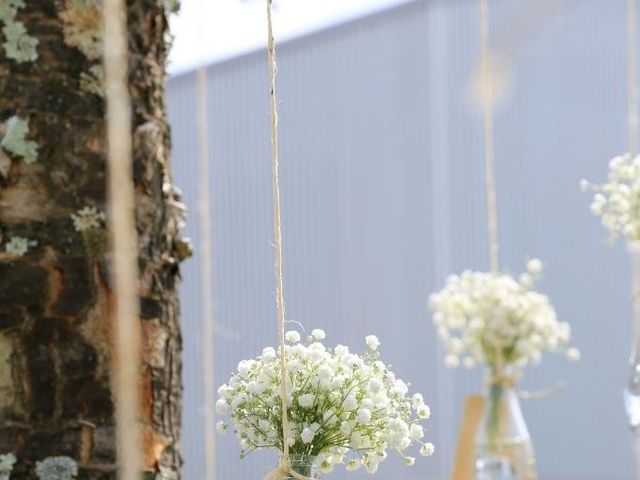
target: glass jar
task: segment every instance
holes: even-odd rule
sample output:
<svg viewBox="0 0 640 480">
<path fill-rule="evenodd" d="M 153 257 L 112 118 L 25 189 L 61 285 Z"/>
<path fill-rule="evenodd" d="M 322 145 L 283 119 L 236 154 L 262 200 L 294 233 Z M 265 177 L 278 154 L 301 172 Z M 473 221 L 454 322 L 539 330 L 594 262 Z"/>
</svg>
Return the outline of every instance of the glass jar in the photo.
<svg viewBox="0 0 640 480">
<path fill-rule="evenodd" d="M 485 408 L 475 437 L 475 480 L 533 480 L 537 478 L 535 466 L 535 458 L 531 439 L 521 410 L 519 398 L 514 388 L 515 377 L 509 373 L 492 371 L 488 375 L 485 394 Z"/>
<path fill-rule="evenodd" d="M 299 474 L 309 478 L 316 479 L 320 479 L 320 472 L 318 458 L 319 457 L 308 455 L 291 454 L 290 458 L 292 470 Z M 294 478 L 290 476 L 284 476 L 282 480 Z"/>
<path fill-rule="evenodd" d="M 626 386 L 624 392 L 624 400 L 625 408 L 630 428 L 636 435 L 640 435 L 640 256 L 636 250 L 630 248 L 629 251 L 632 261 L 633 275 L 632 281 L 633 297 L 632 301 L 634 316 L 634 337 L 628 366 Z"/>
</svg>

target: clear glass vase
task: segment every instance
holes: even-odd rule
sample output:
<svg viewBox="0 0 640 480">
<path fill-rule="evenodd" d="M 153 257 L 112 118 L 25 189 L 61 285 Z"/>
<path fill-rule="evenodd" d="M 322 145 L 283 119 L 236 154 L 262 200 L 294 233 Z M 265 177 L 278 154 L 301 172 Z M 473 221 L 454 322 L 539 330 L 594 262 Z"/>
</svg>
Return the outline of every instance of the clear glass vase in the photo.
<svg viewBox="0 0 640 480">
<path fill-rule="evenodd" d="M 537 476 L 535 466 L 535 458 L 531 439 L 521 410 L 519 398 L 508 375 L 498 372 L 491 371 L 488 376 L 487 387 L 485 393 L 485 408 L 475 437 L 475 480 L 535 480 Z"/>
<path fill-rule="evenodd" d="M 633 271 L 632 285 L 633 285 L 632 300 L 634 316 L 634 339 L 632 345 L 632 349 L 629 360 L 626 386 L 624 392 L 624 403 L 629 425 L 631 429 L 635 434 L 640 436 L 640 256 L 636 250 L 630 249 Z"/>
<path fill-rule="evenodd" d="M 292 469 L 297 473 L 306 477 L 314 479 L 320 479 L 320 472 L 318 459 L 316 456 L 292 454 L 290 456 Z M 290 476 L 284 476 L 282 480 L 294 478 Z"/>
</svg>

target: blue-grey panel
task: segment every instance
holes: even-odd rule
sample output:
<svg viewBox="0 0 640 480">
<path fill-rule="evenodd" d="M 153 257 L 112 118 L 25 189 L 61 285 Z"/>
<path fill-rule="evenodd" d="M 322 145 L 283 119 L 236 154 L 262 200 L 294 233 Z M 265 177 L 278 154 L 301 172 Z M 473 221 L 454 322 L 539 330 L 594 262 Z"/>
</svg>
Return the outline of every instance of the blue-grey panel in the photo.
<svg viewBox="0 0 640 480">
<path fill-rule="evenodd" d="M 383 338 L 383 356 L 431 402 L 433 413 L 427 435 L 436 443 L 436 455 L 407 470 L 397 459 L 386 462 L 377 478 L 445 479 L 450 469 L 463 396 L 480 388 L 481 372 L 447 371 L 442 365 L 442 355 L 425 306 L 428 294 L 442 285 L 447 274 L 468 268 L 483 269 L 488 267 L 481 118 L 468 95 L 469 77 L 479 56 L 477 2 L 423 0 L 282 45 L 279 49 L 279 84 L 287 315 L 309 327 L 325 327 L 331 341 L 357 346 L 370 331 Z M 519 272 L 528 258 L 538 255 L 548 267 L 540 288 L 551 295 L 561 317 L 571 322 L 584 359 L 577 365 L 552 357 L 528 373 L 524 386 L 536 389 L 564 379 L 569 386 L 557 395 L 525 404 L 543 479 L 620 480 L 633 478 L 634 464 L 620 399 L 631 323 L 628 261 L 622 247 L 605 248 L 605 233 L 588 211 L 589 197 L 578 190 L 579 178 L 604 179 L 608 158 L 624 150 L 625 92 L 624 3 L 589 0 L 516 0 L 491 3 L 494 46 L 513 58 L 513 92 L 496 114 L 496 142 L 501 258 L 505 270 Z M 209 131 L 213 212 L 216 383 L 221 383 L 238 361 L 277 341 L 273 293 L 268 91 L 264 51 L 208 67 Z M 184 455 L 187 480 L 203 479 L 204 460 L 198 255 L 184 265 L 182 290 L 185 351 Z M 197 241 L 195 74 L 171 78 L 168 91 L 176 178 L 192 211 L 189 232 Z M 259 479 L 277 459 L 265 452 L 240 461 L 234 438 L 218 437 L 218 478 Z M 338 471 L 332 478 L 348 477 Z M 362 472 L 348 478 L 365 478 Z"/>
</svg>

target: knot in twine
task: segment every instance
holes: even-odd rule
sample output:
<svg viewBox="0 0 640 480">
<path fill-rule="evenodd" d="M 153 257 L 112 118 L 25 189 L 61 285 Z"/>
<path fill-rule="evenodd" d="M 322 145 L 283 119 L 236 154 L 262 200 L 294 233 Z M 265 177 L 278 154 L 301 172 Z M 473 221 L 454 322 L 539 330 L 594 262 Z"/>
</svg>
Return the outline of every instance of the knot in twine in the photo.
<svg viewBox="0 0 640 480">
<path fill-rule="evenodd" d="M 280 459 L 279 466 L 275 469 L 268 473 L 262 480 L 281 480 L 288 476 L 293 478 L 296 480 L 315 480 L 310 477 L 305 476 L 294 471 L 292 468 L 289 457 L 283 455 Z"/>
<path fill-rule="evenodd" d="M 517 393 L 520 398 L 526 400 L 534 400 L 546 398 L 554 395 L 563 390 L 566 386 L 565 382 L 559 381 L 552 385 L 538 390 L 526 390 L 518 389 Z M 508 373 L 504 371 L 493 371 L 486 383 L 487 387 L 497 386 L 504 388 L 515 388 L 521 377 L 520 372 L 512 373 Z"/>
<path fill-rule="evenodd" d="M 519 380 L 521 375 L 518 373 L 509 373 L 502 370 L 494 370 L 491 374 L 487 381 L 487 387 L 495 386 L 499 386 L 505 388 L 512 388 L 516 386 Z"/>
</svg>

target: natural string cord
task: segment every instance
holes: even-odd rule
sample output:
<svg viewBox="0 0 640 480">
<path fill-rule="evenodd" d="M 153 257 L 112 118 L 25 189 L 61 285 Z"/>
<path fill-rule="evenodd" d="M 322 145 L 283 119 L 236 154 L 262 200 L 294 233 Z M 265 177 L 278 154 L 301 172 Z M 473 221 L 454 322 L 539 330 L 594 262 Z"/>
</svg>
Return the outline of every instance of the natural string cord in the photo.
<svg viewBox="0 0 640 480">
<path fill-rule="evenodd" d="M 202 340 L 202 352 L 204 417 L 205 480 L 214 480 L 216 475 L 215 421 L 213 409 L 215 399 L 214 388 L 214 319 L 213 296 L 213 246 L 211 230 L 211 222 L 208 138 L 207 92 L 207 74 L 206 67 L 200 67 L 197 72 L 197 119 L 198 141 L 198 180 L 197 184 L 198 196 L 200 253 L 201 257 L 200 270 L 200 277 Z"/>
<path fill-rule="evenodd" d="M 265 476 L 263 480 L 280 480 L 284 476 L 290 476 L 297 480 L 312 480 L 292 470 L 288 440 L 289 431 L 288 408 L 288 396 L 286 382 L 285 325 L 285 310 L 283 288 L 282 245 L 279 169 L 278 120 L 276 88 L 276 80 L 277 66 L 272 21 L 272 0 L 266 0 L 267 6 L 268 43 L 267 48 L 269 74 L 271 119 L 272 174 L 273 226 L 275 258 L 276 306 L 280 345 L 280 392 L 282 408 L 282 451 L 279 466 Z"/>
<path fill-rule="evenodd" d="M 115 296 L 115 362 L 114 377 L 116 433 L 118 468 L 118 479 L 123 480 L 133 480 L 139 478 L 141 457 L 138 427 L 140 340 L 140 329 L 138 310 L 137 234 L 135 229 L 134 198 L 134 187 L 132 175 L 131 104 L 128 88 L 128 49 L 125 0 L 105 0 L 103 4 L 104 12 L 104 53 L 108 166 L 109 235 L 113 256 L 113 280 Z"/>
<path fill-rule="evenodd" d="M 483 127 L 485 155 L 486 196 L 487 208 L 488 234 L 491 271 L 494 275 L 499 273 L 499 248 L 497 218 L 497 210 L 495 181 L 494 152 L 493 113 L 493 87 L 492 70 L 489 52 L 489 16 L 487 0 L 480 0 L 481 61 L 481 88 L 483 111 Z"/>
<path fill-rule="evenodd" d="M 632 156 L 638 155 L 639 137 L 638 125 L 639 121 L 638 108 L 637 65 L 637 12 L 635 0 L 627 0 L 626 10 L 627 30 L 627 131 L 628 153 Z M 634 318 L 636 331 L 640 330 L 640 268 L 638 254 L 632 254 L 632 281 Z M 640 479 L 640 442 L 636 438 L 635 442 L 636 470 Z M 636 344 L 634 348 L 639 348 Z"/>
</svg>

